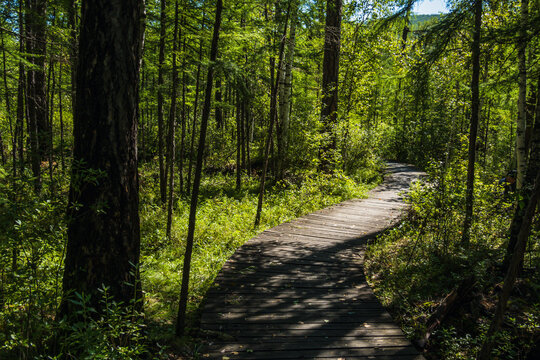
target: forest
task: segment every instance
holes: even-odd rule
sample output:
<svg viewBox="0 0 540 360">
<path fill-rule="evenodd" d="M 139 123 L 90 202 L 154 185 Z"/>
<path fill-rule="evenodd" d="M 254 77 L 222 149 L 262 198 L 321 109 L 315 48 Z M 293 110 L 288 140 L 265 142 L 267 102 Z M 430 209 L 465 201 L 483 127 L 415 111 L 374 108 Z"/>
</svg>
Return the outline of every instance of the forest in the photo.
<svg viewBox="0 0 540 360">
<path fill-rule="evenodd" d="M 427 174 L 413 185 L 406 198 L 409 208 L 402 222 L 367 243 L 364 270 L 370 287 L 409 340 L 426 359 L 536 359 L 540 350 L 540 133 L 540 0 L 447 0 L 447 14 L 415 15 L 414 0 L 137 0 L 0 0 L 0 359 L 204 359 L 206 344 L 228 336 L 200 329 L 201 305 L 223 265 L 245 242 L 269 228 L 346 200 L 364 198 L 383 181 L 387 161 L 413 165 Z"/>
</svg>

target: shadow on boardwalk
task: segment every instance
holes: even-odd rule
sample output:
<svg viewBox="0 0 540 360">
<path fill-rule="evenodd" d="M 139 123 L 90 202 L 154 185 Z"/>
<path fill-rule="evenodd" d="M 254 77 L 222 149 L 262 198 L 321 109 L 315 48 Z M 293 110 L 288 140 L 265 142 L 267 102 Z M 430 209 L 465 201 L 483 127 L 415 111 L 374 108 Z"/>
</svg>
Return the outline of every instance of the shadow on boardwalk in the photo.
<svg viewBox="0 0 540 360">
<path fill-rule="evenodd" d="M 223 359 L 422 359 L 373 294 L 365 279 L 363 268 L 364 247 L 367 241 L 386 229 L 398 223 L 406 206 L 400 194 L 409 188 L 411 182 L 422 174 L 409 165 L 390 163 L 385 181 L 370 193 L 367 200 L 350 200 L 305 216 L 263 232 L 240 248 L 223 267 L 207 297 L 201 320 L 201 329 L 220 335 L 212 339 L 203 356 L 207 358 Z"/>
</svg>

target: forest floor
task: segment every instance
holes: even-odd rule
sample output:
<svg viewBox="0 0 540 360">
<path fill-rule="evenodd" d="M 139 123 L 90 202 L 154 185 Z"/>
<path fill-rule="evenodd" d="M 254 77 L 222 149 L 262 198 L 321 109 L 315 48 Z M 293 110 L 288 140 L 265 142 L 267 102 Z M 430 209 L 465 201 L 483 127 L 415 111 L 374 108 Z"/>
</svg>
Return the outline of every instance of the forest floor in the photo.
<svg viewBox="0 0 540 360">
<path fill-rule="evenodd" d="M 412 211 L 400 226 L 384 234 L 368 246 L 366 258 L 366 271 L 368 280 L 378 298 L 388 309 L 410 340 L 422 347 L 425 358 L 451 360 L 474 359 L 485 338 L 485 334 L 493 316 L 504 279 L 504 273 L 500 265 L 504 254 L 508 229 L 513 209 L 513 199 L 502 196 L 502 189 L 495 184 L 478 184 L 478 198 L 475 211 L 477 221 L 471 246 L 467 250 L 460 247 L 462 221 L 459 201 L 462 191 L 449 191 L 454 185 L 461 186 L 460 178 L 453 178 L 448 174 L 444 183 L 431 174 L 430 183 L 420 184 L 412 191 L 410 200 Z M 525 260 L 525 269 L 515 285 L 502 328 L 497 335 L 494 359 L 537 359 L 540 341 L 540 278 L 537 242 L 540 226 L 537 222 L 530 239 L 530 245 Z M 437 319 L 441 322 L 426 337 L 428 325 L 435 319 L 434 314 L 444 314 Z"/>
</svg>

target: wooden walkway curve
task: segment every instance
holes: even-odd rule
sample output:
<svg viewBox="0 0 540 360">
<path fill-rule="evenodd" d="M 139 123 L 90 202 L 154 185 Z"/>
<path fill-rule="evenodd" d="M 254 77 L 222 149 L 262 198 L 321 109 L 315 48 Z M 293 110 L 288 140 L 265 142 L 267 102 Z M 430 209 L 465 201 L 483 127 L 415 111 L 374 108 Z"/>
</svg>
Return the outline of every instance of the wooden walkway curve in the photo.
<svg viewBox="0 0 540 360">
<path fill-rule="evenodd" d="M 202 358 L 223 359 L 423 359 L 378 301 L 367 283 L 363 271 L 363 258 L 366 241 L 398 223 L 406 206 L 401 195 L 421 173 L 412 166 L 389 162 L 383 183 L 369 193 L 369 198 L 364 200 L 350 200 L 285 223 L 263 232 L 245 244 L 226 262 L 208 293 L 201 317 L 201 329 L 221 336 L 212 339 Z"/>
</svg>

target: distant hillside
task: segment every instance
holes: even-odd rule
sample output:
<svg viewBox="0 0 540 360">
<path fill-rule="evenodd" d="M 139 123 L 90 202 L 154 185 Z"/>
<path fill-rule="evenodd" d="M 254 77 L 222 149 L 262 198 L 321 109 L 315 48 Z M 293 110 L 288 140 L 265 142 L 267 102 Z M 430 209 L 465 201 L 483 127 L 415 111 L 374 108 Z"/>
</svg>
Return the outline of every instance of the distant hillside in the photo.
<svg viewBox="0 0 540 360">
<path fill-rule="evenodd" d="M 411 28 L 414 29 L 418 29 L 426 23 L 434 21 L 440 17 L 440 15 L 439 14 L 419 15 L 414 14 L 411 18 Z"/>
</svg>

